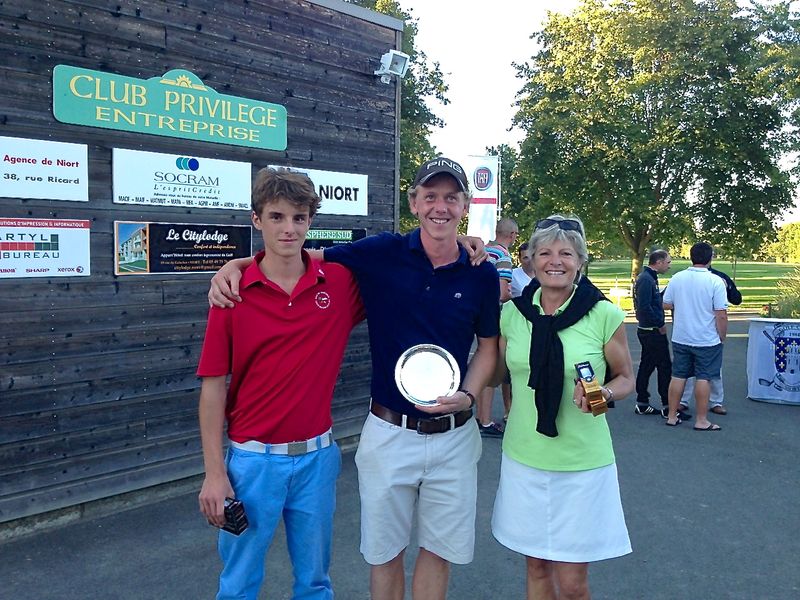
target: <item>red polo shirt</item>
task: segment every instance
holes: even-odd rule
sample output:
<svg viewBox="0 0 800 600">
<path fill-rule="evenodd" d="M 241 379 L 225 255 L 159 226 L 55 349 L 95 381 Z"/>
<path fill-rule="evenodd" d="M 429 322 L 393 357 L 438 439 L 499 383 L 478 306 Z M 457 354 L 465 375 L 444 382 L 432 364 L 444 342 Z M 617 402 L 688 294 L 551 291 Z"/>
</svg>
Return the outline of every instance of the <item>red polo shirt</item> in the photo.
<svg viewBox="0 0 800 600">
<path fill-rule="evenodd" d="M 231 374 L 228 390 L 226 409 L 229 439 L 238 442 L 256 440 L 266 443 L 281 443 L 309 439 L 326 431 L 332 424 L 330 406 L 340 365 L 351 329 L 364 318 L 363 308 L 354 278 L 348 269 L 338 264 L 314 261 L 303 250 L 303 260 L 307 269 L 290 295 L 266 278 L 258 267 L 264 255 L 262 250 L 243 274 L 240 287 L 241 302 L 232 309 L 211 308 L 197 374 L 200 378 Z"/>
</svg>

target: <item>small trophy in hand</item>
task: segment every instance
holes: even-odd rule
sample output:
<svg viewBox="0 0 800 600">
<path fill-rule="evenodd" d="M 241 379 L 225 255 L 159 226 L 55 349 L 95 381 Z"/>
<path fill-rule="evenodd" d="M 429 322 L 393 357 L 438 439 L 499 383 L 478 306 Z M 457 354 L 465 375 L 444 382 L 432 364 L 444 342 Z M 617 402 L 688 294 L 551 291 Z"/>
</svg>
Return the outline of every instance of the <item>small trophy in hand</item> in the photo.
<svg viewBox="0 0 800 600">
<path fill-rule="evenodd" d="M 592 413 L 595 417 L 607 412 L 608 407 L 606 401 L 603 397 L 601 387 L 597 381 L 595 374 L 590 363 L 588 361 L 575 364 L 579 381 L 583 387 L 585 395 Z"/>
</svg>

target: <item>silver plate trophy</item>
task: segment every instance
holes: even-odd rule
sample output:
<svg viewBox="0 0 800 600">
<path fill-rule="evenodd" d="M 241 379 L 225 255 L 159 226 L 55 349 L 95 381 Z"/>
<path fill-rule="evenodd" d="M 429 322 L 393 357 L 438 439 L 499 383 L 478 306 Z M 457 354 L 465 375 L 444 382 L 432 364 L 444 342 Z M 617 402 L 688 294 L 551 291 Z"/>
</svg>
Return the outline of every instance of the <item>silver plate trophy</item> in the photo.
<svg viewBox="0 0 800 600">
<path fill-rule="evenodd" d="M 431 406 L 436 404 L 436 397 L 452 395 L 457 389 L 460 383 L 460 369 L 455 359 L 448 351 L 441 347 L 433 344 L 420 344 L 410 348 L 401 355 L 397 362 L 395 370 L 395 380 L 399 390 L 405 398 L 416 405 L 425 406 Z"/>
</svg>

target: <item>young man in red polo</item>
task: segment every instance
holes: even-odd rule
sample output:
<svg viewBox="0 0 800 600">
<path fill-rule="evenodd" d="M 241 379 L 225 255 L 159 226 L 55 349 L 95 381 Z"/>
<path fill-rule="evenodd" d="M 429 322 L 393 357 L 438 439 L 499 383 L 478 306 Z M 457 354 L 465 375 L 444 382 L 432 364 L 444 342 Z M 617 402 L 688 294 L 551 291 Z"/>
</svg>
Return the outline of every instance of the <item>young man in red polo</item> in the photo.
<svg viewBox="0 0 800 600">
<path fill-rule="evenodd" d="M 239 302 L 234 309 L 210 308 L 205 340 L 197 373 L 202 379 L 199 413 L 206 476 L 199 497 L 200 509 L 212 526 L 223 526 L 225 498 L 242 500 L 250 526 L 238 536 L 221 530 L 218 547 L 223 564 L 217 599 L 256 599 L 264 574 L 265 555 L 281 516 L 284 520 L 288 547 L 295 577 L 293 596 L 318 600 L 334 598 L 329 573 L 336 480 L 341 466 L 340 452 L 332 437 L 331 402 L 335 383 L 350 331 L 365 316 L 353 275 L 343 266 L 314 260 L 302 248 L 310 223 L 321 203 L 310 180 L 303 174 L 263 169 L 257 174 L 252 193 L 252 223 L 262 234 L 265 248 L 243 272 Z M 231 446 L 223 456 L 223 434 L 225 421 Z"/>
</svg>

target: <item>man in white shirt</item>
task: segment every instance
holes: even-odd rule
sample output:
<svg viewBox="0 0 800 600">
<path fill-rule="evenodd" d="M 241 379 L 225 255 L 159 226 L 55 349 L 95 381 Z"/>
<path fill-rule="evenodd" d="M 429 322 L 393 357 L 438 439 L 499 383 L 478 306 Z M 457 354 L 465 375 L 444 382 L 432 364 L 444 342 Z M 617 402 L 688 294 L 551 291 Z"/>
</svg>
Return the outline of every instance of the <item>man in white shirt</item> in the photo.
<svg viewBox="0 0 800 600">
<path fill-rule="evenodd" d="M 533 263 L 528 251 L 528 242 L 521 244 L 518 250 L 518 257 L 520 266 L 512 270 L 511 289 L 511 298 L 520 296 L 523 290 L 530 282 L 534 276 Z"/>
<path fill-rule="evenodd" d="M 710 381 L 720 378 L 723 345 L 727 332 L 727 300 L 725 286 L 721 279 L 708 270 L 713 256 L 713 248 L 703 241 L 693 245 L 690 251 L 692 266 L 672 277 L 664 295 L 664 309 L 673 309 L 673 324 L 672 339 L 673 357 L 672 376 L 669 389 L 669 411 L 666 425 L 675 426 L 681 423 L 678 413 L 678 405 L 688 377 L 695 377 L 696 418 L 694 429 L 700 431 L 720 431 L 720 427 L 707 420 L 710 391 Z"/>
</svg>

